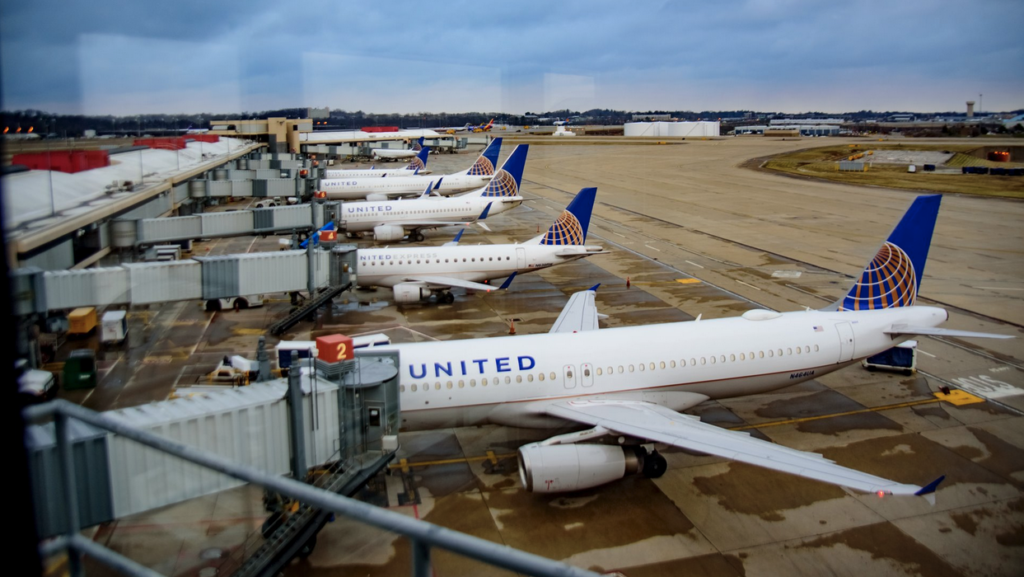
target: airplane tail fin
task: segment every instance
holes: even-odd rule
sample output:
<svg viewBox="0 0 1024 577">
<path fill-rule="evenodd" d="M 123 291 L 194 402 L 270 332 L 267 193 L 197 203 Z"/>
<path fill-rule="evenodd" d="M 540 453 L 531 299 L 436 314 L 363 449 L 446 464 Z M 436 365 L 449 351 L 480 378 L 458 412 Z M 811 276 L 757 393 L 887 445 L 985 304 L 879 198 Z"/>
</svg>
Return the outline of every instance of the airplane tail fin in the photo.
<svg viewBox="0 0 1024 577">
<path fill-rule="evenodd" d="M 928 254 L 941 200 L 941 195 L 918 196 L 844 298 L 825 310 L 866 310 L 912 306 L 916 301 Z"/>
<path fill-rule="evenodd" d="M 461 173 L 472 176 L 483 176 L 495 174 L 495 169 L 502 142 L 502 138 L 496 138 L 491 141 L 471 167 Z"/>
<path fill-rule="evenodd" d="M 504 197 L 519 196 L 521 182 L 529 145 L 518 145 L 488 184 L 478 192 L 478 196 L 489 197 Z"/>
<path fill-rule="evenodd" d="M 429 154 L 430 147 L 422 147 L 419 152 L 410 162 L 405 168 L 407 170 L 421 170 L 425 169 Z"/>
<path fill-rule="evenodd" d="M 424 137 L 420 137 L 413 146 L 413 150 L 414 150 L 418 151 L 423 149 Z"/>
<path fill-rule="evenodd" d="M 591 216 L 596 196 L 596 187 L 589 187 L 581 190 L 554 222 L 545 234 L 527 242 L 536 242 L 543 245 L 581 245 L 585 244 Z"/>
</svg>

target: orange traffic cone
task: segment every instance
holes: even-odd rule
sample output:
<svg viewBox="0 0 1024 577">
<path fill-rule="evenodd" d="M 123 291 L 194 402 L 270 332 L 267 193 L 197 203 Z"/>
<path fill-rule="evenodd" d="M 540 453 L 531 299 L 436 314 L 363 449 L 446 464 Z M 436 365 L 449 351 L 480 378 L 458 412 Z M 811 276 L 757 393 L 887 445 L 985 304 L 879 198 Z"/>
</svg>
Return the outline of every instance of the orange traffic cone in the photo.
<svg viewBox="0 0 1024 577">
<path fill-rule="evenodd" d="M 510 329 L 508 334 L 511 335 L 515 335 L 516 333 L 515 327 L 514 324 L 514 319 L 510 319 Z"/>
<path fill-rule="evenodd" d="M 627 276 L 626 285 L 627 289 L 630 288 L 630 277 Z"/>
</svg>

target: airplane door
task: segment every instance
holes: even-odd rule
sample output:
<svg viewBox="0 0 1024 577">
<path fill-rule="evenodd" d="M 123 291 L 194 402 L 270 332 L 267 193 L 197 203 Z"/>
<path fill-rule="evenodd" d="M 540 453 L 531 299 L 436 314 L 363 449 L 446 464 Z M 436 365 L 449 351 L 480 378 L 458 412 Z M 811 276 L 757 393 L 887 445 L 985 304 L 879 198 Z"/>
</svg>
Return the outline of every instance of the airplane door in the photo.
<svg viewBox="0 0 1024 577">
<path fill-rule="evenodd" d="M 577 377 L 575 367 L 571 365 L 565 365 L 563 368 L 563 381 L 565 389 L 571 389 L 576 387 L 577 381 Z"/>
<path fill-rule="evenodd" d="M 526 261 L 525 248 L 516 248 L 516 254 L 517 260 L 516 262 L 517 270 L 522 270 L 526 268 Z"/>
<path fill-rule="evenodd" d="M 580 368 L 581 373 L 580 377 L 581 385 L 584 387 L 589 387 L 593 386 L 594 382 L 594 377 L 593 373 L 594 369 L 590 363 L 583 363 Z"/>
<path fill-rule="evenodd" d="M 835 325 L 839 336 L 840 344 L 840 352 L 838 362 L 843 362 L 851 360 L 854 356 L 855 340 L 854 333 L 852 326 L 849 322 L 840 322 Z"/>
</svg>

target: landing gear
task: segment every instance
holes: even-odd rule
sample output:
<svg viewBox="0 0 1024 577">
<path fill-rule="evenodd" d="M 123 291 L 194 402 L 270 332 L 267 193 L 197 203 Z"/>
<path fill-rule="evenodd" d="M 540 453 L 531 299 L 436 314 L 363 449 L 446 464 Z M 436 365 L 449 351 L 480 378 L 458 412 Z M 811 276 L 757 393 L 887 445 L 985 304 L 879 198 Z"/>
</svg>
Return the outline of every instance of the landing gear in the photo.
<svg viewBox="0 0 1024 577">
<path fill-rule="evenodd" d="M 437 302 L 440 304 L 450 304 L 454 303 L 455 299 L 454 295 L 450 291 L 446 291 L 441 293 L 437 297 Z"/>
<path fill-rule="evenodd" d="M 312 553 L 316 545 L 317 539 L 316 535 L 312 536 L 300 549 L 297 554 L 299 558 L 304 559 L 308 558 Z"/>
<path fill-rule="evenodd" d="M 417 231 L 410 234 L 411 239 L 416 242 L 421 242 L 425 240 L 425 237 L 422 232 Z"/>
<path fill-rule="evenodd" d="M 655 450 L 644 457 L 642 474 L 647 478 L 653 479 L 660 478 L 667 470 L 667 460 Z"/>
</svg>

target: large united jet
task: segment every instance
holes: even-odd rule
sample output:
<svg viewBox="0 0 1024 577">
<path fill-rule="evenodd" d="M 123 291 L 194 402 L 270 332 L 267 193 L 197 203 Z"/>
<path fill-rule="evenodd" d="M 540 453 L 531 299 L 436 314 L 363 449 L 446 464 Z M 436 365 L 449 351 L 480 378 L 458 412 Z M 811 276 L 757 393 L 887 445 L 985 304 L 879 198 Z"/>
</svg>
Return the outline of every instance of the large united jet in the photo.
<svg viewBox="0 0 1024 577">
<path fill-rule="evenodd" d="M 435 182 L 436 194 L 447 195 L 483 187 L 493 177 L 502 140 L 496 137 L 484 150 L 472 166 L 464 171 L 440 177 L 436 176 L 410 176 L 396 179 L 373 177 L 321 179 L 320 188 L 329 199 L 353 200 L 357 199 L 378 200 L 419 194 L 429 182 Z"/>
<path fill-rule="evenodd" d="M 512 152 L 498 171 L 485 186 L 465 194 L 449 197 L 433 196 L 434 181 L 429 181 L 422 191 L 427 193 L 416 199 L 404 199 L 389 201 L 345 202 L 342 206 L 341 229 L 348 233 L 358 234 L 372 232 L 375 240 L 386 242 L 403 240 L 407 235 L 413 240 L 420 241 L 424 239 L 422 231 L 446 226 L 465 225 L 514 208 L 524 201 L 519 192 L 529 145 L 519 145 Z M 481 156 L 482 160 L 489 162 L 485 157 Z"/>
<path fill-rule="evenodd" d="M 366 287 L 375 286 L 392 287 L 395 301 L 401 303 L 418 302 L 436 295 L 439 303 L 452 303 L 455 299 L 449 289 L 457 287 L 488 292 L 497 288 L 481 281 L 510 277 L 502 287 L 506 288 L 514 275 L 540 270 L 604 252 L 600 246 L 587 246 L 585 242 L 597 188 L 582 189 L 546 232 L 522 244 L 472 245 L 458 245 L 458 240 L 441 247 L 415 247 L 359 249 L 357 268 L 358 285 Z"/>
<path fill-rule="evenodd" d="M 430 147 L 423 147 L 409 163 L 406 167 L 395 169 L 376 169 L 372 167 L 368 169 L 334 169 L 324 170 L 323 179 L 336 179 L 370 177 L 386 177 L 391 178 L 409 176 L 424 175 L 430 173 L 426 169 Z"/>
<path fill-rule="evenodd" d="M 520 477 L 527 490 L 546 494 L 595 487 L 635 473 L 657 478 L 666 471 L 666 460 L 655 451 L 649 452 L 642 445 L 663 443 L 880 495 L 922 495 L 932 501 L 940 478 L 921 486 L 911 483 L 936 472 L 922 471 L 901 483 L 845 467 L 814 453 L 799 451 L 702 422 L 681 412 L 708 400 L 763 393 L 820 377 L 888 349 L 916 335 L 1011 338 L 1005 336 L 936 328 L 949 318 L 944 308 L 915 305 L 941 196 L 919 196 L 844 298 L 823 310 L 780 313 L 767 310 L 750 310 L 740 317 L 599 330 L 593 289 L 574 294 L 548 334 L 391 345 L 400 355 L 400 396 L 403 430 L 486 424 L 541 428 L 586 427 L 583 431 L 560 435 L 519 448 Z"/>
</svg>

